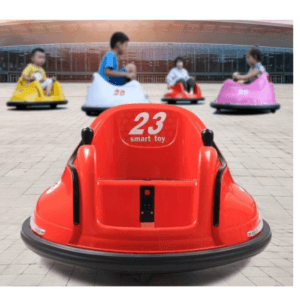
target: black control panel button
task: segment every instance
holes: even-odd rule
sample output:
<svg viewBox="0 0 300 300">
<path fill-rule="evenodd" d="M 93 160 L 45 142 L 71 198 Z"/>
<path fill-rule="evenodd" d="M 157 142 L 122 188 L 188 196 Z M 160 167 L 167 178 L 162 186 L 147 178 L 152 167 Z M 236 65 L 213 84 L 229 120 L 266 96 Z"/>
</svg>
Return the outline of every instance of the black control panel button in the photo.
<svg viewBox="0 0 300 300">
<path fill-rule="evenodd" d="M 154 222 L 154 186 L 141 186 L 140 189 L 140 222 Z"/>
</svg>

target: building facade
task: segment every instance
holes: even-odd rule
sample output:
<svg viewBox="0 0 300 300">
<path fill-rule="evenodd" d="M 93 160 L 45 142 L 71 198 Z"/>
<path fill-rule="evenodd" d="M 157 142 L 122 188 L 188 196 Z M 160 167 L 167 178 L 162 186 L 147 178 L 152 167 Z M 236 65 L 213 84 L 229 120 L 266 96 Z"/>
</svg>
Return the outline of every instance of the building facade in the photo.
<svg viewBox="0 0 300 300">
<path fill-rule="evenodd" d="M 178 56 L 182 56 L 185 60 L 185 66 L 189 73 L 199 81 L 221 81 L 231 77 L 233 72 L 238 71 L 244 74 L 249 70 L 245 59 L 246 51 L 251 48 L 253 44 L 246 44 L 246 41 L 260 40 L 262 33 L 255 32 L 243 38 L 240 34 L 236 33 L 236 44 L 219 44 L 214 41 L 220 30 L 228 23 L 217 22 L 218 27 L 211 34 L 211 43 L 200 43 L 190 39 L 188 34 L 181 36 L 182 42 L 177 42 L 178 36 L 172 41 L 175 29 L 179 32 L 186 31 L 187 26 L 183 21 L 170 29 L 172 22 L 162 21 L 165 27 L 156 25 L 151 22 L 152 30 L 148 25 L 147 30 L 152 34 L 154 24 L 160 29 L 155 38 L 137 37 L 137 32 L 129 28 L 122 31 L 129 32 L 130 41 L 127 55 L 120 60 L 120 68 L 129 62 L 136 63 L 139 81 L 153 83 L 165 82 L 165 78 L 168 72 L 174 65 L 174 59 Z M 80 30 L 77 28 L 78 35 L 72 43 L 58 43 L 49 44 L 33 43 L 29 37 L 32 39 L 32 33 L 28 36 L 29 43 L 20 46 L 15 38 L 13 43 L 10 34 L 6 34 L 6 41 L 0 43 L 0 82 L 15 82 L 19 77 L 23 69 L 30 61 L 30 52 L 37 47 L 43 48 L 47 54 L 44 68 L 49 75 L 56 75 L 60 81 L 90 81 L 93 73 L 98 71 L 101 60 L 105 52 L 109 50 L 109 36 L 119 27 L 115 24 L 116 28 L 110 28 L 106 34 L 108 38 L 105 42 L 89 42 L 81 38 Z M 292 36 L 283 38 L 274 43 L 274 35 L 278 38 L 286 31 L 291 34 L 291 27 L 281 27 L 279 32 L 267 33 L 270 40 L 260 47 L 264 58 L 263 63 L 273 83 L 293 83 L 293 49 Z M 232 22 L 227 25 L 226 34 L 231 36 L 239 27 L 246 25 Z M 203 22 L 198 21 L 201 27 L 191 29 L 199 34 L 198 40 L 204 40 L 205 31 Z M 43 43 L 55 41 L 55 37 L 48 40 L 37 38 Z M 169 34 L 164 38 L 163 32 L 168 32 L 163 28 L 168 28 Z M 268 25 L 267 29 L 272 31 L 274 26 Z M 148 40 L 142 43 L 134 40 Z M 69 40 L 66 36 L 59 40 Z M 185 25 L 180 31 L 177 27 Z M 250 28 L 254 24 L 246 24 Z M 24 37 L 19 42 L 24 42 Z M 266 28 L 265 24 L 260 27 Z M 103 33 L 107 31 L 102 28 Z M 93 40 L 95 36 L 88 39 Z"/>
</svg>

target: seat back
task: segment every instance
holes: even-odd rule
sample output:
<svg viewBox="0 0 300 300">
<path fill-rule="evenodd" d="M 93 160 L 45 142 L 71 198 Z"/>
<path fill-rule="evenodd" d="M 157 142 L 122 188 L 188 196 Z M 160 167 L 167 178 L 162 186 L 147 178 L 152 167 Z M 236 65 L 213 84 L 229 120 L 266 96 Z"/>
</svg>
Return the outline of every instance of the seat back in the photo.
<svg viewBox="0 0 300 300">
<path fill-rule="evenodd" d="M 92 144 L 96 147 L 97 175 L 98 179 L 105 180 L 125 179 L 130 180 L 193 180 L 198 178 L 200 161 L 199 156 L 200 149 L 203 145 L 201 134 L 205 127 L 201 121 L 192 113 L 184 109 L 167 105 L 145 104 L 133 104 L 129 105 L 124 105 L 108 110 L 102 114 L 95 120 L 91 126 L 94 131 L 94 138 Z"/>
<path fill-rule="evenodd" d="M 17 82 L 17 86 L 23 86 L 24 85 L 26 81 L 25 80 L 22 76 L 20 76 Z"/>
<path fill-rule="evenodd" d="M 266 85 L 270 85 L 270 81 L 268 80 L 268 76 L 269 76 L 267 72 L 263 72 L 259 77 L 250 84 L 249 85 L 249 89 L 263 89 Z"/>
</svg>

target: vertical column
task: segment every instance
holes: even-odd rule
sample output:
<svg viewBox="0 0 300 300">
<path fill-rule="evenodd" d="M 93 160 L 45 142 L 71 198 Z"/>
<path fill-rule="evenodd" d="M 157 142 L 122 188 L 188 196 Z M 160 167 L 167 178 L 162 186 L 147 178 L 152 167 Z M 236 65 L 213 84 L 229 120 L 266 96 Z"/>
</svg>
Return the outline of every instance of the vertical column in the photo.
<svg viewBox="0 0 300 300">
<path fill-rule="evenodd" d="M 166 55 L 167 54 L 166 60 L 167 70 L 167 74 L 169 70 L 169 68 L 168 70 L 169 66 L 169 57 L 168 44 L 166 44 L 166 53 L 167 51 Z"/>
<path fill-rule="evenodd" d="M 283 83 L 285 83 L 285 77 L 286 79 L 285 70 L 285 51 L 282 53 L 283 57 Z"/>
<path fill-rule="evenodd" d="M 7 71 L 10 71 L 10 51 L 7 51 Z"/>
<path fill-rule="evenodd" d="M 72 74 L 73 70 L 73 63 L 72 48 L 72 44 L 70 47 L 70 70 L 69 70 Z"/>
<path fill-rule="evenodd" d="M 209 74 L 210 71 L 210 62 L 209 64 L 210 60 L 210 46 L 208 46 L 208 53 L 207 51 L 208 55 L 208 61 L 207 70 Z"/>
<path fill-rule="evenodd" d="M 26 50 L 24 50 L 23 54 L 24 52 L 24 59 L 22 72 L 23 70 L 26 66 Z"/>
<path fill-rule="evenodd" d="M 197 51 L 196 50 L 198 45 L 194 44 L 194 65 L 195 79 L 197 79 L 197 65 L 196 61 L 197 57 Z"/>
<path fill-rule="evenodd" d="M 221 51 L 221 71 L 223 74 L 224 70 L 224 48 L 222 45 L 221 48 L 222 46 Z"/>
<path fill-rule="evenodd" d="M 283 76 L 282 83 L 286 83 L 286 76 L 285 71 L 286 73 L 285 62 L 285 51 L 284 49 L 282 53 L 283 59 L 282 57 L 283 61 Z"/>
<path fill-rule="evenodd" d="M 234 52 L 233 50 L 233 56 L 231 56 L 231 69 L 233 73 L 235 70 L 233 68 Z"/>
<path fill-rule="evenodd" d="M 57 66 L 57 52 L 58 54 L 57 48 L 53 49 L 55 50 L 55 72 L 57 72 L 58 71 Z M 57 46 L 56 45 L 56 47 L 57 47 Z"/>
<path fill-rule="evenodd" d="M 86 73 L 88 69 L 87 62 L 87 49 L 84 45 L 84 55 L 85 61 L 84 59 L 85 68 L 84 69 Z"/>
<path fill-rule="evenodd" d="M 269 53 L 266 53 L 266 60 L 267 64 L 266 68 L 268 71 L 269 67 Z"/>
<path fill-rule="evenodd" d="M 11 82 L 10 79 L 9 73 L 10 69 L 10 52 L 8 49 L 7 54 L 7 82 Z"/>
<path fill-rule="evenodd" d="M 239 71 L 239 62 L 238 64 L 239 60 L 239 52 L 237 47 L 236 52 L 236 71 Z"/>
<path fill-rule="evenodd" d="M 46 72 L 50 71 L 49 70 L 49 56 L 51 55 L 46 55 Z"/>
</svg>

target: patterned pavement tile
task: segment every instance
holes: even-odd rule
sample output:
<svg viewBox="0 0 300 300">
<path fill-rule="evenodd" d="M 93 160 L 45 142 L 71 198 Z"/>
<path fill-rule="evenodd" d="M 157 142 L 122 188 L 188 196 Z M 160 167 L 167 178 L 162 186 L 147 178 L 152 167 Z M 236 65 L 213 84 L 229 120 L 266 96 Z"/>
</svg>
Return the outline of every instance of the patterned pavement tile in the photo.
<svg viewBox="0 0 300 300">
<path fill-rule="evenodd" d="M 283 84 L 274 85 L 278 101 L 281 105 L 281 109 L 275 113 L 247 114 L 215 112 L 208 104 L 216 98 L 222 84 L 200 84 L 203 94 L 206 99 L 205 103 L 200 105 L 180 105 L 198 116 L 208 128 L 213 130 L 216 143 L 227 161 L 234 179 L 254 197 L 261 214 L 269 223 L 272 229 L 273 239 L 265 251 L 250 259 L 226 266 L 195 272 L 179 274 L 156 274 L 141 276 L 130 274 L 109 273 L 79 268 L 57 263 L 40 257 L 27 249 L 21 240 L 19 232 L 23 221 L 32 213 L 39 195 L 60 178 L 69 156 L 80 140 L 80 130 L 91 123 L 94 118 L 86 116 L 81 110 L 87 92 L 87 83 L 63 83 L 62 87 L 69 102 L 66 107 L 54 110 L 44 109 L 33 109 L 21 111 L 6 107 L 5 103 L 13 92 L 15 84 L 1 83 L 0 88 L 0 197 L 0 211 L 1 215 L 0 234 L 0 285 L 50 286 L 95 285 L 99 286 L 116 285 L 157 285 L 250 286 L 262 286 L 293 285 L 293 103 L 293 85 Z M 165 84 L 141 84 L 144 91 L 152 103 L 159 103 L 166 88 Z"/>
</svg>

